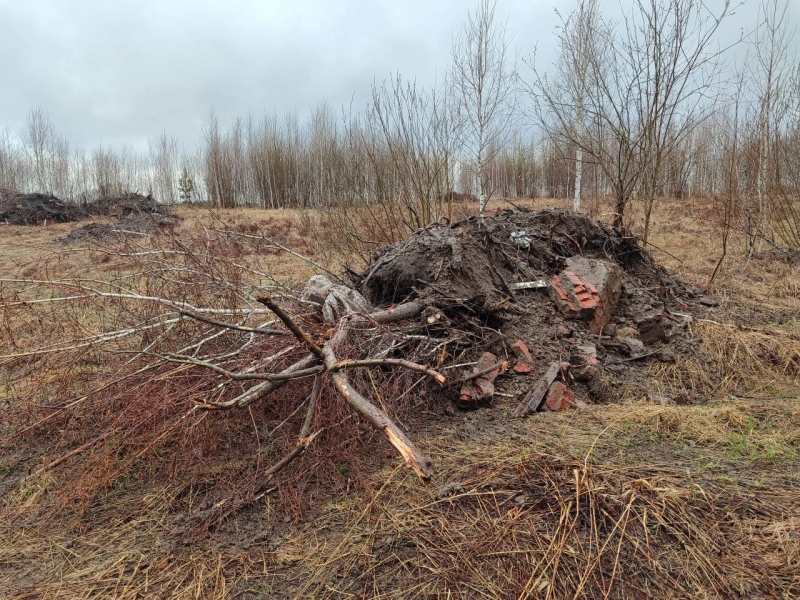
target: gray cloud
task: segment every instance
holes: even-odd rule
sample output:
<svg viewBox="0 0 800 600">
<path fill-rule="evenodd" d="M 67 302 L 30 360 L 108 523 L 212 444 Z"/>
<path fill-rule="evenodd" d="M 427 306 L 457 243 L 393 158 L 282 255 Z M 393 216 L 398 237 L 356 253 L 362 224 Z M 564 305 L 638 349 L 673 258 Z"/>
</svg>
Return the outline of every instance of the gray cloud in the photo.
<svg viewBox="0 0 800 600">
<path fill-rule="evenodd" d="M 428 86 L 447 68 L 451 38 L 476 2 L 469 0 L 357 0 L 353 1 L 195 0 L 70 0 L 0 0 L 0 124 L 16 131 L 23 126 L 30 107 L 37 104 L 48 110 L 58 131 L 72 142 L 83 146 L 128 144 L 141 149 L 164 131 L 192 147 L 208 112 L 213 109 L 223 124 L 238 116 L 291 109 L 303 114 L 321 100 L 337 110 L 353 102 L 356 109 L 365 106 L 373 80 L 386 78 L 395 71 Z M 497 17 L 506 20 L 522 55 L 529 55 L 538 43 L 539 60 L 547 64 L 553 59 L 557 19 L 552 0 L 499 1 Z M 746 7 L 729 29 L 746 26 L 753 11 Z M 608 6 L 619 11 L 619 4 L 612 0 Z"/>
</svg>

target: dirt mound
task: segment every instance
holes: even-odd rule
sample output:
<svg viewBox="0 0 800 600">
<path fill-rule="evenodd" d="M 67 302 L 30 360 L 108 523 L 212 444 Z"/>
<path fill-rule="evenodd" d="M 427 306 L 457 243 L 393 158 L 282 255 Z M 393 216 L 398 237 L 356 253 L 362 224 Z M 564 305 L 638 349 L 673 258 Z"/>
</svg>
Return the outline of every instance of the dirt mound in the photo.
<svg viewBox="0 0 800 600">
<path fill-rule="evenodd" d="M 78 221 L 86 217 L 86 213 L 76 206 L 62 201 L 54 196 L 40 193 L 34 193 L 26 194 L 18 193 L 0 197 L 0 222 L 16 225 L 39 225 L 49 221 L 61 223 Z"/>
<path fill-rule="evenodd" d="M 170 230 L 176 226 L 180 219 L 177 215 L 145 214 L 133 214 L 125 218 L 118 219 L 111 223 L 89 223 L 73 229 L 69 234 L 58 239 L 61 243 L 95 242 L 105 242 L 118 240 L 126 235 L 133 234 L 149 235 L 165 229 Z"/>
<path fill-rule="evenodd" d="M 578 256 L 614 261 L 644 285 L 657 285 L 668 282 L 675 283 L 638 244 L 636 237 L 621 235 L 584 215 L 565 211 L 543 210 L 526 212 L 506 212 L 485 220 L 483 227 L 474 217 L 448 226 L 432 226 L 403 241 L 378 251 L 376 259 L 357 282 L 367 297 L 376 304 L 398 302 L 414 298 L 442 295 L 473 301 L 480 298 L 495 301 L 509 297 L 509 283 L 536 279 L 557 273 L 563 269 L 567 258 Z"/>
<path fill-rule="evenodd" d="M 151 234 L 165 229 L 170 230 L 180 222 L 180 217 L 158 203 L 152 197 L 131 193 L 105 197 L 88 204 L 85 210 L 93 216 L 111 217 L 112 223 L 92 223 L 81 226 L 58 240 L 64 243 L 113 241 L 127 234 Z"/>
<path fill-rule="evenodd" d="M 353 279 L 363 295 L 377 306 L 418 300 L 440 311 L 429 323 L 428 332 L 447 340 L 466 330 L 473 342 L 459 350 L 456 342 L 450 349 L 463 352 L 459 359 L 491 366 L 491 360 L 482 358 L 484 351 L 516 363 L 513 377 L 498 378 L 498 389 L 521 395 L 557 364 L 562 366 L 550 375 L 559 376 L 579 400 L 606 401 L 618 395 L 623 386 L 633 385 L 637 393 L 649 394 L 643 364 L 654 361 L 672 362 L 681 355 L 693 352 L 693 344 L 684 327 L 692 318 L 687 313 L 698 294 L 662 269 L 632 235 L 615 231 L 583 215 L 565 211 L 545 210 L 517 212 L 505 211 L 481 223 L 473 218 L 448 225 L 435 225 L 415 233 L 411 238 L 378 251 L 371 266 Z M 485 394 L 462 391 L 462 401 L 486 400 Z M 548 384 L 542 392 L 565 392 Z"/>
<path fill-rule="evenodd" d="M 168 210 L 157 202 L 150 196 L 145 196 L 135 193 L 126 193 L 115 196 L 108 196 L 102 197 L 92 202 L 87 205 L 87 211 L 91 214 L 97 216 L 109 216 L 119 218 L 125 218 L 137 215 L 148 214 L 168 214 Z"/>
</svg>

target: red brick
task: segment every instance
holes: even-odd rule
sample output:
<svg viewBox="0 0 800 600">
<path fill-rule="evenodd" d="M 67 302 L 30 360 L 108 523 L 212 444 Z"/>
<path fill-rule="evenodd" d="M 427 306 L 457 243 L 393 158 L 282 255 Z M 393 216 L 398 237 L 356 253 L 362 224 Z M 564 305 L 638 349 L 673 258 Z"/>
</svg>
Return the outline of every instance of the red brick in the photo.
<svg viewBox="0 0 800 600">
<path fill-rule="evenodd" d="M 550 387 L 542 408 L 549 411 L 560 411 L 569 408 L 574 408 L 576 405 L 576 400 L 574 395 L 562 382 L 554 382 Z"/>
<path fill-rule="evenodd" d="M 613 263 L 580 257 L 573 257 L 566 260 L 566 269 L 559 275 L 553 277 L 551 288 L 551 297 L 561 313 L 567 318 L 577 318 L 593 322 L 590 330 L 599 334 L 612 317 L 620 295 L 623 274 L 619 266 Z"/>
<path fill-rule="evenodd" d="M 533 365 L 533 360 L 530 349 L 528 347 L 522 340 L 518 340 L 512 344 L 511 348 L 518 360 L 523 360 L 527 362 L 531 365 Z"/>
<path fill-rule="evenodd" d="M 532 372 L 532 368 L 526 361 L 522 360 L 515 364 L 513 368 L 514 371 L 519 374 L 526 374 Z"/>
</svg>

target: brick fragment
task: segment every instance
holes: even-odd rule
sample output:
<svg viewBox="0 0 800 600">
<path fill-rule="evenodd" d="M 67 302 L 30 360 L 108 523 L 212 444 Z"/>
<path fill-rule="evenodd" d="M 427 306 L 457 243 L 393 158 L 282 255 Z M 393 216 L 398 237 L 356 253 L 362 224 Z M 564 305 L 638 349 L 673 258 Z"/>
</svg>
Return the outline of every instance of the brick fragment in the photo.
<svg viewBox="0 0 800 600">
<path fill-rule="evenodd" d="M 612 317 L 621 292 L 623 274 L 619 266 L 610 262 L 580 257 L 573 257 L 566 260 L 566 269 L 551 279 L 551 297 L 560 312 L 567 318 L 591 321 L 591 331 L 599 334 Z"/>
<path fill-rule="evenodd" d="M 534 361 L 529 347 L 521 340 L 518 340 L 510 347 L 518 360 L 513 369 L 517 374 L 526 374 L 531 372 L 534 365 Z"/>
<path fill-rule="evenodd" d="M 515 373 L 522 374 L 527 374 L 532 371 L 532 367 L 525 361 L 521 360 L 514 365 L 513 369 Z"/>
<path fill-rule="evenodd" d="M 460 399 L 462 403 L 473 404 L 483 400 L 491 400 L 495 390 L 493 382 L 500 372 L 502 366 L 499 366 L 491 371 L 464 383 L 461 388 L 460 395 Z M 473 373 L 478 373 L 490 367 L 498 362 L 495 355 L 486 351 L 481 357 L 473 369 Z"/>
<path fill-rule="evenodd" d="M 546 398 L 543 404 L 543 410 L 554 411 L 560 411 L 569 408 L 574 408 L 576 405 L 576 400 L 574 394 L 561 382 L 554 382 L 550 387 Z"/>
</svg>

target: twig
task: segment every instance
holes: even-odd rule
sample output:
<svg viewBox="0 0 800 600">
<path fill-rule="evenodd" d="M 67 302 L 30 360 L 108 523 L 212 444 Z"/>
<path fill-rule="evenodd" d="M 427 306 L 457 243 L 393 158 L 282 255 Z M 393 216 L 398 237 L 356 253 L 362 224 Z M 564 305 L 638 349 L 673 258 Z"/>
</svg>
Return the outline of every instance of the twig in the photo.
<svg viewBox="0 0 800 600">
<path fill-rule="evenodd" d="M 335 273 L 309 258 L 287 247 L 282 245 L 270 238 L 262 234 L 257 236 L 229 230 L 225 230 L 211 229 L 214 231 L 228 235 L 232 235 L 265 241 L 286 252 L 302 260 L 323 271 L 335 279 L 342 284 L 346 283 Z"/>
<path fill-rule="evenodd" d="M 158 357 L 171 362 L 195 365 L 209 369 L 225 376 L 232 380 L 239 381 L 254 380 L 277 381 L 287 381 L 293 379 L 316 375 L 323 371 L 323 366 L 318 366 L 294 371 L 290 373 L 254 373 L 250 372 L 246 373 L 234 372 L 227 370 L 215 364 L 192 357 L 178 354 L 154 354 Z"/>
<path fill-rule="evenodd" d="M 253 402 L 279 389 L 289 381 L 285 380 L 267 381 L 258 384 L 250 388 L 245 392 L 230 400 L 222 402 L 209 402 L 203 405 L 202 408 L 215 409 L 242 408 L 246 407 Z M 319 360 L 313 356 L 307 356 L 283 370 L 279 374 L 293 373 L 313 366 Z"/>
<path fill-rule="evenodd" d="M 282 330 L 261 327 L 257 328 L 251 328 L 225 322 L 208 317 L 186 310 L 181 310 L 179 314 L 219 327 L 226 328 L 245 332 L 261 334 L 282 335 L 286 335 L 286 332 Z"/>
<path fill-rule="evenodd" d="M 505 365 L 508 361 L 504 360 L 489 367 L 476 371 L 478 372 L 471 373 L 466 376 L 451 382 L 445 387 L 449 388 L 461 385 L 475 379 L 487 374 Z M 476 363 L 466 363 L 469 364 L 478 364 Z"/>
<path fill-rule="evenodd" d="M 266 306 L 284 323 L 295 336 L 300 341 L 318 358 L 322 360 L 324 358 L 321 350 L 311 339 L 291 318 L 281 307 L 274 303 L 270 296 L 257 297 L 257 301 Z"/>
<path fill-rule="evenodd" d="M 444 384 L 446 380 L 445 376 L 438 372 L 422 365 L 401 359 L 365 359 L 363 360 L 351 360 L 339 361 L 332 366 L 336 369 L 343 369 L 361 367 L 384 366 L 399 366 L 414 371 L 426 374 L 435 380 L 440 384 Z"/>
</svg>

